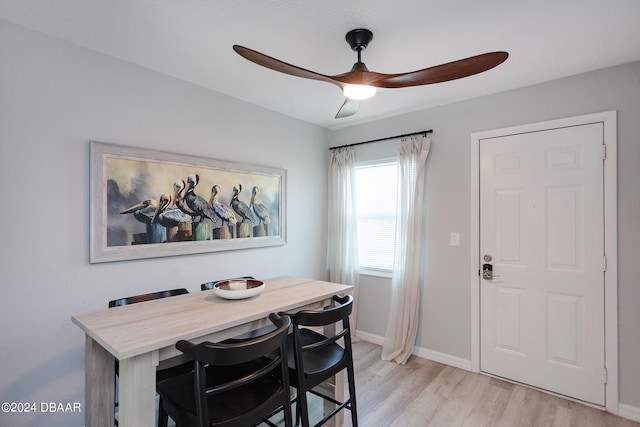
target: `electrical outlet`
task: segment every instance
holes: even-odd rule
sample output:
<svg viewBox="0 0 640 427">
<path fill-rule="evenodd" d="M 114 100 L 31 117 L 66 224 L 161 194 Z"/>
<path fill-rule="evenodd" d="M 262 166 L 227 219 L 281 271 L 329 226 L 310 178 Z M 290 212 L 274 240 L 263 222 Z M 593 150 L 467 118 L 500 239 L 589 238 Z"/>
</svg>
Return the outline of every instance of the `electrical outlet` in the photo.
<svg viewBox="0 0 640 427">
<path fill-rule="evenodd" d="M 451 232 L 450 235 L 450 246 L 460 246 L 460 233 L 458 232 Z"/>
</svg>

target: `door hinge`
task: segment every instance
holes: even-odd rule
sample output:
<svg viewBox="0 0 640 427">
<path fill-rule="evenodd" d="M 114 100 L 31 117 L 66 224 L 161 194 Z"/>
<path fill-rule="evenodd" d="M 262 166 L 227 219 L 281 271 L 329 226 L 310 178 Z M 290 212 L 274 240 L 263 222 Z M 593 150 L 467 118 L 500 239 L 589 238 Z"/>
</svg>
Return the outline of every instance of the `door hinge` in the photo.
<svg viewBox="0 0 640 427">
<path fill-rule="evenodd" d="M 603 271 L 606 272 L 607 270 L 607 257 L 605 256 L 603 256 Z"/>
<path fill-rule="evenodd" d="M 607 368 L 604 368 L 603 376 L 603 380 L 604 384 L 607 384 L 608 382 L 608 372 Z"/>
<path fill-rule="evenodd" d="M 606 158 L 606 145 L 603 144 L 602 147 L 602 159 L 605 160 Z"/>
</svg>

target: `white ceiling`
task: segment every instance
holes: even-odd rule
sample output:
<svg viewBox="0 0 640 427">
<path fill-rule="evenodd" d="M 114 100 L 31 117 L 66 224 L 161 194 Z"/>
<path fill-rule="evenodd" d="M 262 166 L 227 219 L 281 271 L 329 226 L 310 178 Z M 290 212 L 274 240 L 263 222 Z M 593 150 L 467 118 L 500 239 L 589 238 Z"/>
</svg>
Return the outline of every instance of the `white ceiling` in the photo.
<svg viewBox="0 0 640 427">
<path fill-rule="evenodd" d="M 331 129 L 336 129 L 381 118 L 498 92 L 619 64 L 640 60 L 640 1 L 634 0 L 373 0 L 0 0 L 0 17 L 36 30 L 195 84 Z M 456 81 L 421 87 L 379 90 L 377 96 L 362 102 L 359 113 L 349 118 L 333 119 L 344 98 L 336 85 L 284 75 L 261 67 L 238 56 L 232 49 L 232 44 L 239 44 L 304 68 L 330 75 L 348 71 L 357 58 L 344 39 L 346 32 L 355 28 L 369 28 L 375 36 L 362 58 L 370 70 L 387 73 L 412 71 L 490 51 L 505 50 L 511 55 L 505 63 L 485 73 Z"/>
</svg>

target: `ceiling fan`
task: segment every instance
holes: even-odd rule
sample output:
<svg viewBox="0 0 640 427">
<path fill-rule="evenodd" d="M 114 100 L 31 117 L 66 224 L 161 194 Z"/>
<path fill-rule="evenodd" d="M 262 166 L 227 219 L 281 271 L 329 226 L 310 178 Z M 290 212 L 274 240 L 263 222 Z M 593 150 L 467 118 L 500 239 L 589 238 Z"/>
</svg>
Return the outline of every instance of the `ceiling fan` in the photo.
<svg viewBox="0 0 640 427">
<path fill-rule="evenodd" d="M 374 95 L 377 88 L 400 88 L 438 83 L 466 77 L 483 72 L 495 67 L 505 61 L 508 57 L 508 53 L 501 51 L 487 53 L 411 72 L 395 74 L 386 74 L 369 71 L 365 64 L 361 60 L 361 54 L 367 47 L 374 35 L 367 29 L 353 29 L 346 34 L 346 41 L 357 54 L 357 61 L 349 72 L 331 76 L 322 74 L 292 65 L 256 51 L 239 45 L 234 45 L 233 49 L 246 59 L 264 67 L 293 76 L 322 81 L 334 84 L 341 88 L 345 96 L 345 101 L 336 115 L 336 119 L 350 116 L 356 113 L 359 107 L 359 100 L 366 99 Z"/>
</svg>

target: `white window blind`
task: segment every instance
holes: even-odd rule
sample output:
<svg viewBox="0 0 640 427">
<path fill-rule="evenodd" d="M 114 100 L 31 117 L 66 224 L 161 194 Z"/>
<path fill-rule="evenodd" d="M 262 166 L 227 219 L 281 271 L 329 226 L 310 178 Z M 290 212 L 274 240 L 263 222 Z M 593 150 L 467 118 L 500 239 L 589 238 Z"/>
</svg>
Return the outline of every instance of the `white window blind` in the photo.
<svg viewBox="0 0 640 427">
<path fill-rule="evenodd" d="M 356 166 L 356 187 L 359 262 L 361 270 L 373 270 L 389 272 L 393 270 L 398 182 L 398 165 L 396 161 L 361 165 Z"/>
</svg>

